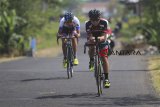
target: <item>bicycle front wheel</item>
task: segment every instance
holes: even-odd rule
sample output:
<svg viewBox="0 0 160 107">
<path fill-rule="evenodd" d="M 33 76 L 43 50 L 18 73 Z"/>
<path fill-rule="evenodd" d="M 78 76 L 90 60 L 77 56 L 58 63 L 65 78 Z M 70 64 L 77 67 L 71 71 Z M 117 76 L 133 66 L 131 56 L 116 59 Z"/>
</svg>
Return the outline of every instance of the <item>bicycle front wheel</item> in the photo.
<svg viewBox="0 0 160 107">
<path fill-rule="evenodd" d="M 71 47 L 68 47 L 67 50 L 67 73 L 68 79 L 72 77 L 73 75 L 73 51 Z"/>
<path fill-rule="evenodd" d="M 68 46 L 67 48 L 67 72 L 68 80 L 70 77 L 70 50 Z"/>
<path fill-rule="evenodd" d="M 95 75 L 97 87 L 98 95 L 99 97 L 102 93 L 102 85 L 101 81 L 102 83 L 101 78 L 101 67 L 99 63 L 98 57 L 96 58 L 95 59 Z"/>
</svg>

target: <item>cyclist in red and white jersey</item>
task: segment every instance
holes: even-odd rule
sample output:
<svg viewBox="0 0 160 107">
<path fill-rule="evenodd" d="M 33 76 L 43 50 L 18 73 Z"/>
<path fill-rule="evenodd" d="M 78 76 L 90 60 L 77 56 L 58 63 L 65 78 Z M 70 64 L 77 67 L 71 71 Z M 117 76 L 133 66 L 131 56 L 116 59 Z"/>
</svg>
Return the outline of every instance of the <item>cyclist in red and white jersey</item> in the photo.
<svg viewBox="0 0 160 107">
<path fill-rule="evenodd" d="M 101 56 L 101 58 L 103 62 L 103 69 L 105 77 L 105 79 L 104 84 L 105 88 L 109 88 L 110 87 L 109 76 L 109 68 L 108 57 L 106 57 L 106 56 L 108 53 L 108 48 L 109 44 L 108 39 L 110 35 L 111 31 L 110 32 L 109 22 L 106 20 L 102 18 L 101 19 L 101 14 L 99 10 L 93 9 L 95 10 L 90 10 L 88 14 L 89 18 L 89 21 L 86 22 L 85 27 L 86 25 L 87 39 L 89 43 L 93 43 L 96 41 L 92 38 L 94 38 L 94 36 L 98 36 L 99 42 L 99 47 L 100 51 L 107 50 L 105 54 L 107 54 L 104 56 Z M 92 72 L 94 68 L 94 53 L 95 49 L 93 45 L 92 47 L 89 47 L 89 55 L 90 59 L 89 68 Z"/>
</svg>

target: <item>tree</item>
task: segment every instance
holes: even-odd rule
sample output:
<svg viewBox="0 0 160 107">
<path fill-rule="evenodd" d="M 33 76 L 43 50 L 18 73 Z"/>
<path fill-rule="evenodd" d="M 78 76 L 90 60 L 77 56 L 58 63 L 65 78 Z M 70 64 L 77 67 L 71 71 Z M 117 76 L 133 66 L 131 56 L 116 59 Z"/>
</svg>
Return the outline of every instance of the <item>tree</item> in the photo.
<svg viewBox="0 0 160 107">
<path fill-rule="evenodd" d="M 6 53 L 11 54 L 14 49 L 18 49 L 21 50 L 22 48 L 23 36 L 18 34 L 18 33 L 22 28 L 22 24 L 25 24 L 26 22 L 25 20 L 21 18 L 16 15 L 16 11 L 14 9 L 10 10 L 8 9 L 9 3 L 7 0 L 3 0 L 1 1 L 0 2 L 0 7 L 1 5 L 0 12 L 0 47 L 1 53 Z"/>
<path fill-rule="evenodd" d="M 155 44 L 156 45 L 160 48 L 160 29 L 159 31 L 160 25 L 160 1 L 158 0 L 142 0 L 141 3 L 144 9 L 144 16 L 145 22 L 144 20 L 143 24 L 146 28 L 148 31 L 149 32 L 152 34 L 152 40 Z"/>
</svg>

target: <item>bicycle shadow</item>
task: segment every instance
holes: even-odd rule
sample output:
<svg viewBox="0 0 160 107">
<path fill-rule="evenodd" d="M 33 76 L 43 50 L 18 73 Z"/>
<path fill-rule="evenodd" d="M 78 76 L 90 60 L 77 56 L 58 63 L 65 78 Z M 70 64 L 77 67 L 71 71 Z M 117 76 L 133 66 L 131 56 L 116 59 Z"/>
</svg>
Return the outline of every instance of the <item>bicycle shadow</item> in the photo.
<svg viewBox="0 0 160 107">
<path fill-rule="evenodd" d="M 97 95 L 97 93 L 72 93 L 74 94 L 70 94 L 66 95 L 68 94 L 61 95 L 57 95 L 45 96 L 41 96 L 34 99 L 57 99 L 70 98 L 85 98 L 96 97 Z"/>
<path fill-rule="evenodd" d="M 69 78 L 65 77 L 51 77 L 49 78 L 38 78 L 26 79 L 20 81 L 23 82 L 28 82 L 35 81 L 48 80 L 67 80 Z"/>
</svg>

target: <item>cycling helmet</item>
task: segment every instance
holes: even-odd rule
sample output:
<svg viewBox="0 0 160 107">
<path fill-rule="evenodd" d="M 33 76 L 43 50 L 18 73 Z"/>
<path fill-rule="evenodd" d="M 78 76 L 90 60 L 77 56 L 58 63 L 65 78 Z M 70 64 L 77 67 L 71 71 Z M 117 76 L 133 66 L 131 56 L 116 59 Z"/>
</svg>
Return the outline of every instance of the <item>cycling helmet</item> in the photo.
<svg viewBox="0 0 160 107">
<path fill-rule="evenodd" d="M 95 10 L 90 10 L 88 14 L 88 15 L 91 20 L 95 20 L 100 18 L 101 14 L 102 13 L 98 10 L 94 9 Z"/>
<path fill-rule="evenodd" d="M 67 12 L 66 14 L 65 12 L 64 19 L 65 17 L 65 21 L 72 21 L 74 16 L 73 15 L 71 12 Z"/>
</svg>

